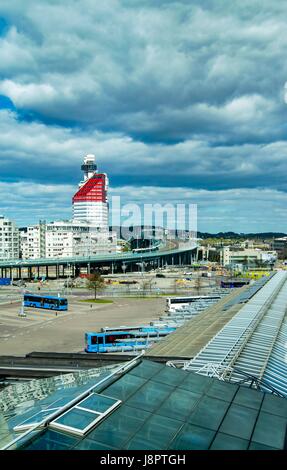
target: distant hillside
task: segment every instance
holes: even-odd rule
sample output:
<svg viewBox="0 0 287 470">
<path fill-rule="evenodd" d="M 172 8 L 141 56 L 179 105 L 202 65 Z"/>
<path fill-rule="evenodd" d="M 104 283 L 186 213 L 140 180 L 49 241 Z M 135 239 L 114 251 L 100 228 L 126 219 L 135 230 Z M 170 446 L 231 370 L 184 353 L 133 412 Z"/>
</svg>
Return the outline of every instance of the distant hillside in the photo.
<svg viewBox="0 0 287 470">
<path fill-rule="evenodd" d="M 203 239 L 207 238 L 230 239 L 243 239 L 241 238 L 248 239 L 271 239 L 286 236 L 286 234 L 281 232 L 274 232 L 252 233 L 246 233 L 224 232 L 220 232 L 215 234 L 204 232 L 198 232 L 198 237 Z"/>
<path fill-rule="evenodd" d="M 225 232 L 211 233 L 198 231 L 197 234 L 198 238 L 207 239 L 205 238 L 232 239 L 260 239 L 265 240 L 287 236 L 285 233 L 279 232 L 247 233 Z M 126 233 L 129 229 L 130 233 L 130 237 L 137 238 L 144 238 L 146 234 L 144 233 L 147 229 L 151 235 L 151 230 L 155 230 L 157 228 L 154 226 L 132 226 L 130 227 L 124 227 L 124 233 Z M 170 230 L 169 233 L 175 237 L 176 239 L 178 235 L 181 239 L 184 234 L 189 232 L 181 231 Z M 116 227 L 110 227 L 110 229 L 116 231 L 119 239 L 123 234 L 121 233 L 122 227 L 118 226 Z M 163 230 L 160 226 L 159 228 Z"/>
</svg>

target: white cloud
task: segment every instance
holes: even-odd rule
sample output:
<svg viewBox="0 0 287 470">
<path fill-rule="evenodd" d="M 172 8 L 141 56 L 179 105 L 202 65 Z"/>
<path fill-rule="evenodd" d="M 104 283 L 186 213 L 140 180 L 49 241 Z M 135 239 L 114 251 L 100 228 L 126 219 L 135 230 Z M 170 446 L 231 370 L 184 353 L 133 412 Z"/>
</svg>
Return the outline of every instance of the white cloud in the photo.
<svg viewBox="0 0 287 470">
<path fill-rule="evenodd" d="M 116 195 L 121 197 L 121 204 L 133 203 L 141 205 L 158 203 L 163 205 L 167 203 L 176 204 L 180 203 L 197 205 L 198 221 L 198 230 L 201 231 L 217 232 L 222 231 L 233 231 L 249 233 L 251 232 L 280 231 L 287 232 L 287 193 L 279 191 L 267 189 L 235 189 L 217 191 L 195 190 L 178 187 L 172 188 L 144 187 L 140 188 L 136 187 L 127 186 L 124 187 L 112 189 L 111 196 Z"/>
<path fill-rule="evenodd" d="M 246 233 L 264 231 L 282 231 L 287 233 L 287 193 L 269 189 L 235 189 L 215 191 L 189 189 L 182 187 L 169 188 L 153 186 L 141 187 L 129 185 L 115 188 L 111 186 L 109 194 L 112 216 L 112 196 L 120 196 L 122 207 L 126 204 L 138 204 L 143 214 L 143 204 L 176 204 L 180 203 L 197 205 L 198 219 L 198 230 L 211 232 L 226 231 L 237 231 Z M 36 223 L 41 219 L 51 220 L 68 219 L 72 217 L 72 196 L 77 189 L 76 185 L 37 184 L 31 183 L 0 183 L 0 197 L 3 202 L 1 206 L 1 214 L 10 217 L 20 226 Z"/>
<path fill-rule="evenodd" d="M 2 109 L 0 113 L 0 151 L 2 180 L 11 179 L 15 181 L 31 180 L 37 182 L 51 182 L 66 183 L 70 181 L 76 182 L 79 175 L 79 164 L 86 153 L 95 153 L 101 171 L 107 171 L 116 185 L 122 184 L 123 180 L 133 184 L 137 178 L 139 185 L 148 183 L 149 178 L 151 186 L 156 179 L 158 186 L 178 186 L 182 178 L 184 186 L 214 189 L 253 186 L 270 187 L 283 189 L 287 182 L 287 163 L 286 158 L 287 144 L 284 140 L 264 145 L 252 144 L 225 146 L 213 146 L 202 140 L 189 140 L 173 145 L 144 143 L 119 133 L 106 133 L 95 131 L 84 131 L 77 128 L 66 128 L 35 122 L 18 121 L 16 113 Z"/>
<path fill-rule="evenodd" d="M 0 5 L 0 14 L 11 24 L 8 32 L 0 38 L 0 93 L 10 97 L 19 113 L 0 110 L 0 166 L 2 184 L 19 184 L 4 207 L 25 220 L 40 214 L 44 204 L 51 218 L 68 213 L 70 193 L 80 177 L 79 165 L 85 153 L 96 153 L 100 170 L 109 172 L 112 186 L 122 188 L 126 185 L 126 193 L 144 199 L 192 197 L 199 197 L 202 221 L 230 227 L 248 225 L 245 213 L 250 216 L 250 224 L 272 226 L 273 222 L 266 219 L 263 205 L 274 206 L 273 218 L 282 227 L 287 182 L 286 105 L 284 101 L 284 84 L 287 78 L 287 66 L 284 60 L 287 43 L 285 20 L 287 5 L 264 0 L 244 1 L 194 1 L 180 0 L 163 2 L 119 0 L 70 2 L 47 0 L 41 2 L 17 0 Z M 34 206 L 34 216 L 25 204 L 28 199 Z M 37 191 L 38 199 L 29 193 L 29 187 Z M 252 204 L 246 202 L 252 190 Z"/>
<path fill-rule="evenodd" d="M 184 139 L 199 135 L 211 135 L 213 140 L 256 139 L 265 140 L 281 133 L 277 122 L 282 116 L 283 88 L 287 75 L 287 68 L 284 59 L 287 42 L 284 18 L 287 12 L 287 6 L 276 7 L 270 2 L 256 11 L 244 11 L 239 1 L 230 9 L 227 4 L 201 6 L 183 1 L 165 3 L 165 9 L 145 1 L 133 3 L 116 0 L 101 2 L 86 0 L 71 3 L 44 1 L 36 5 L 34 1 L 25 0 L 2 6 L 2 12 L 13 24 L 6 37 L 1 39 L 0 56 L 0 68 L 8 78 L 0 80 L 0 89 L 10 97 L 18 108 L 37 112 L 43 118 L 68 120 L 138 135 L 147 132 L 156 140 Z M 268 17 L 264 13 L 268 4 L 270 13 Z"/>
</svg>

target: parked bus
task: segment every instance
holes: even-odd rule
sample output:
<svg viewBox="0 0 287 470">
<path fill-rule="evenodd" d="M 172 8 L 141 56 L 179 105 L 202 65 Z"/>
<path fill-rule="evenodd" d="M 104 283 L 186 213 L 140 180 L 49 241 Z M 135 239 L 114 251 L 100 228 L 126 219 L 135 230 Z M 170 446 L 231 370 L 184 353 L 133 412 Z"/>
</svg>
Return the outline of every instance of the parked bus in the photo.
<svg viewBox="0 0 287 470">
<path fill-rule="evenodd" d="M 30 293 L 26 293 L 25 295 L 24 293 L 23 305 L 26 307 L 31 307 L 47 309 L 56 310 L 60 310 L 60 311 L 69 309 L 68 308 L 68 302 L 66 298 L 64 298 L 53 296 L 35 295 Z"/>
<path fill-rule="evenodd" d="M 11 285 L 11 280 L 12 282 L 11 278 L 0 278 L 0 285 L 5 285 L 3 286 Z"/>
<path fill-rule="evenodd" d="M 144 349 L 150 346 L 151 343 L 158 340 L 162 337 L 167 335 L 176 330 L 176 327 L 153 328 L 155 327 L 138 327 L 140 328 L 122 330 L 121 328 L 112 330 L 106 329 L 102 330 L 107 330 L 99 333 L 89 332 L 85 333 L 85 351 L 88 352 L 101 353 L 123 351 L 131 351 L 139 349 Z"/>
<path fill-rule="evenodd" d="M 171 297 L 166 299 L 166 310 L 169 311 L 174 308 L 176 309 L 186 305 L 191 304 L 200 300 L 204 301 L 213 300 L 220 300 L 221 296 L 220 294 L 208 294 L 206 295 L 195 295 L 187 297 Z"/>
<path fill-rule="evenodd" d="M 227 280 L 223 281 L 222 279 L 221 283 L 221 287 L 224 288 L 239 288 L 249 284 L 251 282 L 248 280 Z"/>
</svg>

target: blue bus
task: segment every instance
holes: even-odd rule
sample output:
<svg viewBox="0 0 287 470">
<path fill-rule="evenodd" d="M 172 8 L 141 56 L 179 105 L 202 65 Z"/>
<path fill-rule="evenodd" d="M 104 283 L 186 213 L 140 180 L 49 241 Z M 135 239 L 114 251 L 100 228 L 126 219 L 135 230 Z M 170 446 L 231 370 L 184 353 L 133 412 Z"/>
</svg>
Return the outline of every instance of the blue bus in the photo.
<svg viewBox="0 0 287 470">
<path fill-rule="evenodd" d="M 23 305 L 26 307 L 31 307 L 47 309 L 54 310 L 58 310 L 62 311 L 68 309 L 68 302 L 66 298 L 64 298 L 53 296 L 49 296 L 27 293 L 24 294 Z"/>
<path fill-rule="evenodd" d="M 169 334 L 176 330 L 176 327 L 141 327 L 123 330 L 121 328 L 108 331 L 103 331 L 99 333 L 89 332 L 85 333 L 85 352 L 102 353 L 110 352 L 129 351 L 146 348 L 150 346 L 155 341 L 159 340 L 160 338 Z"/>
<path fill-rule="evenodd" d="M 0 278 L 0 285 L 6 285 L 4 286 L 8 285 L 11 285 L 11 280 L 12 282 L 11 278 Z"/>
<path fill-rule="evenodd" d="M 226 281 L 221 281 L 221 287 L 224 288 L 239 288 L 249 284 L 251 282 L 248 280 L 224 280 Z"/>
</svg>

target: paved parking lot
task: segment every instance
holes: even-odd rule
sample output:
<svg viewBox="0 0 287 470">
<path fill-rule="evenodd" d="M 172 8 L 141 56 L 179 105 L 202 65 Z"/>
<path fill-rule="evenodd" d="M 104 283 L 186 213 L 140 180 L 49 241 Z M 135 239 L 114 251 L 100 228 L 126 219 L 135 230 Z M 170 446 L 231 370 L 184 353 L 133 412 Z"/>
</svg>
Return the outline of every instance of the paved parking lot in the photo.
<svg viewBox="0 0 287 470">
<path fill-rule="evenodd" d="M 163 313 L 165 306 L 165 298 L 145 299 L 115 299 L 113 304 L 93 304 L 80 302 L 77 298 L 69 301 L 69 310 L 65 312 L 58 312 L 57 317 L 55 312 L 31 308 L 25 308 L 26 317 L 19 317 L 20 302 L 0 304 L 0 355 L 24 355 L 33 351 L 68 352 L 79 352 L 84 350 L 84 332 L 89 331 L 99 331 L 101 327 L 106 326 L 111 327 L 115 326 L 145 324 L 158 318 Z"/>
</svg>

